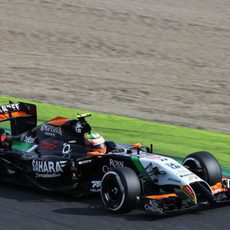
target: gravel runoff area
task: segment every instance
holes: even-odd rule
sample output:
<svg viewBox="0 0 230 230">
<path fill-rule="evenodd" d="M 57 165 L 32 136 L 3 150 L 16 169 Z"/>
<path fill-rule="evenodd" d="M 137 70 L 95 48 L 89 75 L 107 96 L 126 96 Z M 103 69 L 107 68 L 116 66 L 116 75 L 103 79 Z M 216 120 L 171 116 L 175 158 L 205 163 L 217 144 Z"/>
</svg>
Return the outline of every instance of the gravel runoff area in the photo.
<svg viewBox="0 0 230 230">
<path fill-rule="evenodd" d="M 229 134 L 230 124 L 230 0 L 173 0 L 58 0 L 0 0 L 0 95 L 10 95 L 50 103 L 91 110 L 140 118 L 148 120 L 164 122 L 198 128 L 214 130 Z"/>
</svg>

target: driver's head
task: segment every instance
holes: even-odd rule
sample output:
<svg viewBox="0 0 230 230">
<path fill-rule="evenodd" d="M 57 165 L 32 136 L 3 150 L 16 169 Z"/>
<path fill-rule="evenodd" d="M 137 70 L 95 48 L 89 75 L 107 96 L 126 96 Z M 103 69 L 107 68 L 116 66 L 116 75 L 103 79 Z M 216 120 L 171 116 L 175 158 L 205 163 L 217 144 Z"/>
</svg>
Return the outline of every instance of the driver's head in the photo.
<svg viewBox="0 0 230 230">
<path fill-rule="evenodd" d="M 106 147 L 104 138 L 100 135 L 96 133 L 90 133 L 85 136 L 85 141 L 88 146 L 89 146 L 90 150 L 90 151 L 95 152 L 93 151 L 105 154 L 106 152 Z"/>
</svg>

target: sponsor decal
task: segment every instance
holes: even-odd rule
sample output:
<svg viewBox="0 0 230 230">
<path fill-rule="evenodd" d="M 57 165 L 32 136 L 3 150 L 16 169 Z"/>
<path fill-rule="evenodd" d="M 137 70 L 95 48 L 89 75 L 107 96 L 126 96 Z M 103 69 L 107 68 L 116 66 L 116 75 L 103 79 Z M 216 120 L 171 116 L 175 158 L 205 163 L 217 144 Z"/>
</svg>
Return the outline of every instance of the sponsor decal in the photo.
<svg viewBox="0 0 230 230">
<path fill-rule="evenodd" d="M 0 106 L 0 114 L 9 113 L 10 112 L 19 111 L 20 109 L 19 103 L 15 103 L 17 104 L 12 104 Z"/>
<path fill-rule="evenodd" d="M 153 159 L 158 160 L 156 159 L 161 159 L 161 156 L 155 155 L 149 155 L 145 157 L 148 159 Z"/>
<path fill-rule="evenodd" d="M 91 181 L 91 185 L 90 190 L 92 192 L 100 192 L 101 188 L 101 181 Z"/>
<path fill-rule="evenodd" d="M 178 164 L 172 163 L 166 163 L 165 165 L 173 169 L 178 169 L 182 167 Z"/>
<path fill-rule="evenodd" d="M 36 178 L 56 178 L 61 176 L 61 174 L 46 174 L 36 173 L 35 177 L 36 175 Z"/>
<path fill-rule="evenodd" d="M 61 176 L 62 171 L 63 173 L 63 169 L 65 166 L 67 161 L 49 161 L 33 160 L 32 163 L 32 171 L 36 173 L 36 177 L 57 177 Z"/>
<path fill-rule="evenodd" d="M 76 133 L 82 133 L 83 126 L 82 125 L 80 122 L 77 122 L 75 128 Z"/>
<path fill-rule="evenodd" d="M 164 157 L 157 155 L 149 155 L 145 157 L 148 159 L 159 160 L 164 161 L 168 161 L 168 159 Z"/>
<path fill-rule="evenodd" d="M 164 213 L 163 208 L 159 207 L 159 205 L 157 201 L 155 200 L 149 200 L 149 201 L 148 203 L 144 205 L 144 209 L 147 211 L 153 212 L 158 214 L 161 215 Z"/>
<path fill-rule="evenodd" d="M 161 157 L 161 161 L 168 161 L 168 159 L 166 158 Z"/>
<path fill-rule="evenodd" d="M 33 144 L 35 140 L 36 139 L 30 136 L 25 136 L 24 141 L 23 139 L 24 142 Z"/>
<path fill-rule="evenodd" d="M 124 162 L 122 161 L 117 160 L 109 159 L 109 165 L 105 165 L 102 167 L 102 171 L 105 173 L 112 169 L 113 168 L 124 167 Z"/>
<path fill-rule="evenodd" d="M 188 176 L 188 179 L 189 181 L 196 180 L 199 178 L 195 175 L 190 175 L 192 176 Z"/>
<path fill-rule="evenodd" d="M 185 174 L 189 172 L 189 170 L 183 167 L 181 167 L 181 168 L 177 170 L 177 174 Z"/>
<path fill-rule="evenodd" d="M 168 178 L 168 181 L 178 183 L 182 184 L 181 183 L 181 181 L 173 178 Z"/>
<path fill-rule="evenodd" d="M 77 143 L 77 141 L 75 140 L 71 140 L 69 141 L 68 142 L 68 143 L 73 144 Z"/>
<path fill-rule="evenodd" d="M 181 178 L 186 177 L 192 176 L 193 174 L 193 173 L 188 171 L 187 173 L 183 174 L 180 175 Z"/>
<path fill-rule="evenodd" d="M 48 150 L 53 150 L 57 148 L 58 146 L 58 142 L 48 143 L 50 142 L 45 141 L 41 141 L 40 145 L 39 145 L 41 149 Z"/>
<path fill-rule="evenodd" d="M 78 162 L 79 165 L 82 165 L 87 164 L 92 162 L 92 160 L 86 160 Z"/>
<path fill-rule="evenodd" d="M 46 135 L 55 136 L 55 134 L 62 136 L 62 129 L 63 128 L 54 126 L 47 124 L 43 124 L 40 129 L 42 133 L 43 131 Z"/>
<path fill-rule="evenodd" d="M 70 157 L 70 153 L 72 150 L 70 144 L 64 143 L 63 146 L 62 153 L 64 157 Z"/>
<path fill-rule="evenodd" d="M 124 162 L 116 160 L 110 159 L 109 164 L 111 167 L 115 168 L 120 167 L 124 167 Z"/>
</svg>

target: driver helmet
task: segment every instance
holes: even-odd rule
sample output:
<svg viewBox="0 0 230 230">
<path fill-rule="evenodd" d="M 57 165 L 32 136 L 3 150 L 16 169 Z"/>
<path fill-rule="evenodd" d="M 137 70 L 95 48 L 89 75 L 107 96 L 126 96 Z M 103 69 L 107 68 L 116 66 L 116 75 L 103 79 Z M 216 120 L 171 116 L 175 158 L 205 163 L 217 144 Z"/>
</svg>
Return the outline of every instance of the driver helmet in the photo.
<svg viewBox="0 0 230 230">
<path fill-rule="evenodd" d="M 87 146 L 88 145 L 90 147 L 90 151 L 95 152 L 93 151 L 98 152 L 104 154 L 106 153 L 106 147 L 104 138 L 99 134 L 97 133 L 90 133 L 85 136 L 85 141 Z"/>
</svg>

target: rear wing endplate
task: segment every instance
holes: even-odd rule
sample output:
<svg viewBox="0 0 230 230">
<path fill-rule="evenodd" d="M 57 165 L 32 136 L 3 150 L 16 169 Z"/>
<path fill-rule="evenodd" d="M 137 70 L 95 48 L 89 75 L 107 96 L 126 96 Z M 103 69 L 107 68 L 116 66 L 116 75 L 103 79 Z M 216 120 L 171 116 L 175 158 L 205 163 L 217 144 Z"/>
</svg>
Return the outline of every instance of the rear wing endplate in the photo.
<svg viewBox="0 0 230 230">
<path fill-rule="evenodd" d="M 6 121 L 10 121 L 11 130 L 11 134 L 13 135 L 17 135 L 29 130 L 33 129 L 37 124 L 37 116 L 36 105 L 28 103 L 22 102 L 14 103 L 10 102 L 9 104 L 0 106 L 0 122 Z"/>
</svg>

